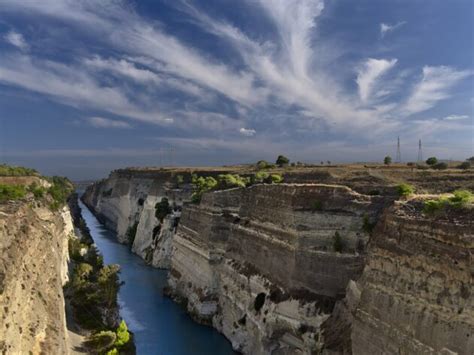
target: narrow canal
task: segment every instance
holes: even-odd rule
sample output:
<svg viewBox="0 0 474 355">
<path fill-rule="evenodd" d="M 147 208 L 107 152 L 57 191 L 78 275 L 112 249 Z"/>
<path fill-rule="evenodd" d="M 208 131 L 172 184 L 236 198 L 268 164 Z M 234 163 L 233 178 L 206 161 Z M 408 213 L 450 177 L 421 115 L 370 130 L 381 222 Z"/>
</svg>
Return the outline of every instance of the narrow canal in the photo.
<svg viewBox="0 0 474 355">
<path fill-rule="evenodd" d="M 121 266 L 120 280 L 125 282 L 119 293 L 119 302 L 121 306 L 121 315 L 135 334 L 137 353 L 141 355 L 221 355 L 234 354 L 230 344 L 225 337 L 212 328 L 195 323 L 179 305 L 163 295 L 163 289 L 166 285 L 166 271 L 155 269 L 145 264 L 141 258 L 130 252 L 128 246 L 121 244 L 116 241 L 115 233 L 105 228 L 95 217 L 81 201 L 80 203 L 83 216 L 90 230 L 92 236 L 98 248 L 103 255 L 105 263 L 115 263 Z"/>
</svg>

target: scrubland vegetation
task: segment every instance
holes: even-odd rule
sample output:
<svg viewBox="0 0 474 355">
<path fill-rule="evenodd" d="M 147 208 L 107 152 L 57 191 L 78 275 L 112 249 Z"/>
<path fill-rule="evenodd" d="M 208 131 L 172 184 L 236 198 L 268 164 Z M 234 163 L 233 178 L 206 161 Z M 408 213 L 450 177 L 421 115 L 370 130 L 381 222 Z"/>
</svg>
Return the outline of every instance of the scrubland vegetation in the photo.
<svg viewBox="0 0 474 355">
<path fill-rule="evenodd" d="M 4 164 L 0 164 L 0 176 L 38 176 L 39 174 L 35 169 L 27 168 L 23 167 L 11 166 Z"/>
<path fill-rule="evenodd" d="M 424 213 L 431 214 L 442 211 L 449 208 L 463 208 L 473 203 L 474 203 L 474 194 L 467 190 L 458 190 L 453 192 L 452 196 L 446 195 L 441 196 L 436 199 L 431 199 L 424 202 Z"/>
</svg>

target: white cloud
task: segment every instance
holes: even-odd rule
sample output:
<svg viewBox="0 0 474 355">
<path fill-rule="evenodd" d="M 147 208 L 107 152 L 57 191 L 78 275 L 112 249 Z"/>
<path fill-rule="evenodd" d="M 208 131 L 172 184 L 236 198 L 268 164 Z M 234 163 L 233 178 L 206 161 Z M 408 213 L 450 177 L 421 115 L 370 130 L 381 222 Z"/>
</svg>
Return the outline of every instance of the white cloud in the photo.
<svg viewBox="0 0 474 355">
<path fill-rule="evenodd" d="M 63 19 L 72 28 L 76 28 L 96 37 L 101 46 L 110 48 L 115 57 L 103 58 L 88 52 L 88 59 L 78 59 L 78 63 L 63 66 L 44 61 L 17 61 L 13 58 L 0 58 L 0 81 L 46 94 L 58 101 L 75 106 L 86 106 L 114 114 L 150 122 L 167 123 L 174 117 L 177 128 L 188 129 L 199 126 L 207 130 L 234 133 L 240 130 L 242 123 L 238 118 L 246 117 L 246 124 L 252 125 L 252 120 L 272 120 L 272 127 L 278 127 L 279 119 L 268 112 L 293 112 L 286 119 L 288 129 L 316 127 L 320 130 L 353 135 L 372 136 L 400 128 L 402 116 L 434 106 L 441 99 L 449 96 L 455 83 L 466 77 L 462 71 L 451 70 L 437 87 L 432 88 L 433 76 L 428 66 L 423 69 L 423 81 L 417 84 L 407 102 L 400 100 L 402 85 L 391 80 L 383 80 L 386 73 L 396 66 L 396 59 L 368 59 L 357 71 L 358 93 L 348 91 L 345 84 L 351 77 L 334 78 L 334 66 L 329 70 L 323 58 L 337 46 L 318 36 L 318 23 L 324 8 L 324 0 L 247 0 L 248 11 L 258 11 L 270 21 L 277 32 L 267 36 L 213 18 L 183 0 L 182 6 L 207 31 L 216 36 L 216 45 L 231 45 L 239 57 L 231 63 L 226 63 L 212 52 L 204 52 L 192 42 L 186 42 L 165 31 L 166 27 L 142 18 L 122 1 L 106 0 L 100 2 L 47 0 L 43 2 L 4 0 L 0 11 L 14 11 Z M 157 94 L 169 89 L 193 95 L 190 100 L 184 100 L 176 95 L 168 95 L 164 98 Z M 225 109 L 222 113 L 213 112 L 217 107 L 204 106 L 221 95 L 230 100 L 220 100 Z M 405 24 L 399 21 L 396 25 L 380 24 L 382 36 Z M 408 83 L 410 77 L 403 77 L 403 86 Z M 349 68 L 352 76 L 355 69 Z M 227 112 L 236 112 L 237 117 Z"/>
<path fill-rule="evenodd" d="M 252 129 L 242 128 L 240 128 L 239 133 L 243 135 L 249 137 L 254 136 L 256 134 L 256 130 Z"/>
<path fill-rule="evenodd" d="M 404 25 L 406 24 L 406 21 L 402 21 L 393 25 L 382 23 L 380 25 L 380 34 L 382 38 L 387 34 L 387 33 L 392 32 Z"/>
<path fill-rule="evenodd" d="M 445 117 L 444 116 L 443 120 L 453 121 L 454 120 L 463 120 L 468 119 L 471 117 L 467 115 L 449 115 Z"/>
<path fill-rule="evenodd" d="M 119 115 L 153 123 L 172 123 L 172 118 L 168 117 L 154 107 L 148 108 L 131 101 L 120 87 L 102 85 L 92 76 L 80 67 L 70 66 L 42 60 L 33 60 L 29 57 L 24 55 L 14 55 L 0 57 L 0 82 L 6 83 L 50 96 L 54 100 L 77 107 L 85 107 L 99 109 Z"/>
<path fill-rule="evenodd" d="M 106 118 L 96 116 L 87 118 L 87 120 L 91 126 L 98 128 L 116 128 L 127 129 L 132 128 L 130 124 L 124 121 L 114 120 Z"/>
<path fill-rule="evenodd" d="M 384 59 L 376 59 L 370 58 L 359 68 L 356 81 L 358 85 L 359 89 L 359 96 L 363 102 L 367 102 L 370 98 L 376 85 L 378 80 L 389 70 L 394 67 L 397 62 L 397 59 L 386 60 Z M 387 92 L 383 93 L 386 94 Z"/>
<path fill-rule="evenodd" d="M 12 45 L 17 47 L 23 51 L 25 51 L 29 49 L 29 45 L 28 44 L 25 40 L 22 34 L 14 31 L 13 30 L 4 35 L 4 39 L 9 43 Z"/>
<path fill-rule="evenodd" d="M 423 75 L 421 81 L 416 84 L 403 110 L 406 115 L 409 115 L 427 110 L 435 106 L 439 101 L 447 99 L 451 96 L 450 91 L 455 85 L 472 74 L 470 71 L 459 71 L 447 66 L 440 66 L 436 67 L 426 66 L 423 69 Z"/>
</svg>

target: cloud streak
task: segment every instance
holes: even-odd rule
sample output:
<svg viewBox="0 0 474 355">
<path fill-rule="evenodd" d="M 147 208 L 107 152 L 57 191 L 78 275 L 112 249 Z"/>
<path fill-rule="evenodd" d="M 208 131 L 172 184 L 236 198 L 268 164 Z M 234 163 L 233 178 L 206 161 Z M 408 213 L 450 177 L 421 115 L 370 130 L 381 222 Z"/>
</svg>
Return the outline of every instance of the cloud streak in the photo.
<svg viewBox="0 0 474 355">
<path fill-rule="evenodd" d="M 28 44 L 21 33 L 16 32 L 12 30 L 8 32 L 8 33 L 4 35 L 4 40 L 23 51 L 27 51 L 29 49 L 29 45 Z"/>
<path fill-rule="evenodd" d="M 129 129 L 133 127 L 127 122 L 117 120 L 113 120 L 106 118 L 95 116 L 87 118 L 88 123 L 92 126 L 98 128 L 112 128 Z"/>
<path fill-rule="evenodd" d="M 407 23 L 405 22 L 407 21 L 402 21 L 392 25 L 385 23 L 381 23 L 380 26 L 380 36 L 383 38 L 385 35 L 398 29 Z"/>
</svg>

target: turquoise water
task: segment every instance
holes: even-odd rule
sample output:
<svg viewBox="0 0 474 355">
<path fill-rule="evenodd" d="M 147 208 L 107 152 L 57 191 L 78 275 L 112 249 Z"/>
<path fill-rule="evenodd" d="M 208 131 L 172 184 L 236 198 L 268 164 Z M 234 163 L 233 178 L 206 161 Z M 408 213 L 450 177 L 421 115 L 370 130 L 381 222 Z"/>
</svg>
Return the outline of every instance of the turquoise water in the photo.
<svg viewBox="0 0 474 355">
<path fill-rule="evenodd" d="M 92 236 L 98 248 L 103 255 L 105 263 L 115 263 L 121 266 L 120 279 L 126 283 L 121 287 L 119 295 L 119 302 L 121 306 L 121 315 L 126 321 L 129 327 L 135 334 L 137 353 L 141 355 L 193 355 L 220 355 L 235 354 L 226 338 L 210 327 L 197 324 L 185 313 L 183 309 L 171 300 L 163 295 L 163 289 L 166 284 L 166 271 L 155 269 L 146 265 L 141 258 L 130 252 L 127 246 L 121 244 L 116 241 L 115 233 L 104 228 L 82 202 L 80 202 L 83 216 L 90 230 Z"/>
</svg>

